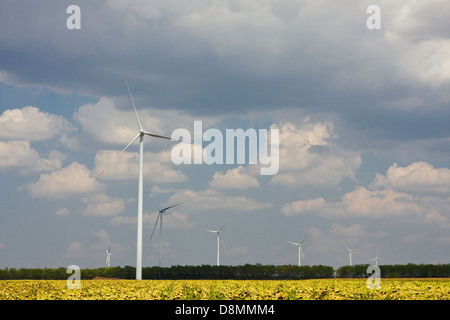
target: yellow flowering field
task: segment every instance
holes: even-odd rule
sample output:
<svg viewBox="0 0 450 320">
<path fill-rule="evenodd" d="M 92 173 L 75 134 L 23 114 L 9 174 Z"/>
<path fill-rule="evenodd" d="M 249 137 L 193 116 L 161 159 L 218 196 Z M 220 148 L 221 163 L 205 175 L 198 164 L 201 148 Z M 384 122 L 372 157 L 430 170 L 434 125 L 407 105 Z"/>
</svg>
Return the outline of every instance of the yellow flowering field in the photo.
<svg viewBox="0 0 450 320">
<path fill-rule="evenodd" d="M 380 289 L 367 289 L 367 279 L 331 279 L 309 280 L 144 280 L 140 281 L 132 280 L 81 280 L 81 289 L 68 289 L 66 280 L 0 280 L 0 300 L 28 300 L 32 299 L 69 300 L 73 299 L 80 300 L 90 299 L 125 300 L 131 299 L 160 300 L 298 300 L 302 299 L 315 300 L 321 299 L 328 300 L 405 300 L 450 300 L 450 279 L 381 279 Z"/>
</svg>

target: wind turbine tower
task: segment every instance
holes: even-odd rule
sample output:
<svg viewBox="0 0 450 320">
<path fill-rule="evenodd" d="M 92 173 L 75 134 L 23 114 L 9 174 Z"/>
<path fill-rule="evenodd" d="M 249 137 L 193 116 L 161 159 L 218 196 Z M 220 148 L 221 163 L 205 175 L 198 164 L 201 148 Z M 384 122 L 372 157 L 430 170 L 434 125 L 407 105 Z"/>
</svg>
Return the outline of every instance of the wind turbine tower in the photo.
<svg viewBox="0 0 450 320">
<path fill-rule="evenodd" d="M 377 254 L 376 257 L 368 261 L 375 261 L 375 264 L 377 267 L 378 263 L 378 251 L 380 250 L 377 250 Z"/>
<path fill-rule="evenodd" d="M 180 205 L 182 203 L 180 203 L 161 209 L 160 211 L 158 208 L 159 213 L 152 232 L 150 239 L 152 239 L 154 232 L 158 222 L 158 219 L 160 222 L 160 230 L 159 249 L 159 267 L 161 267 L 162 246 L 162 232 L 163 218 L 163 214 L 169 209 L 176 206 Z"/>
<path fill-rule="evenodd" d="M 111 255 L 111 251 L 109 247 L 106 251 L 107 255 L 106 262 L 106 267 L 110 267 Z"/>
<path fill-rule="evenodd" d="M 352 250 L 348 248 L 348 247 L 344 245 L 347 250 L 348 250 L 349 254 L 349 265 L 352 266 Z"/>
<path fill-rule="evenodd" d="M 181 142 L 181 140 L 174 140 L 168 137 L 151 133 L 144 130 L 139 119 L 132 95 L 126 77 L 124 75 L 127 88 L 130 96 L 136 119 L 139 131 L 138 133 L 119 154 L 115 157 L 114 161 L 132 144 L 139 138 L 139 169 L 138 192 L 137 232 L 136 261 L 136 279 L 141 281 L 142 277 L 142 240 L 143 218 L 143 160 L 144 154 L 143 143 L 145 135 L 157 138 L 167 139 L 168 140 Z M 104 171 L 103 171 L 97 176 L 100 176 Z"/>
<path fill-rule="evenodd" d="M 302 244 L 306 239 L 307 238 L 303 239 L 300 243 L 297 243 L 289 241 L 288 242 L 297 246 L 298 246 L 298 265 L 301 266 L 301 257 L 302 255 L 304 259 L 304 256 L 302 248 Z"/>
<path fill-rule="evenodd" d="M 220 264 L 220 240 L 222 240 L 222 244 L 225 249 L 226 249 L 226 247 L 224 243 L 224 241 L 221 235 L 221 231 L 224 226 L 223 224 L 218 230 L 203 230 L 205 231 L 215 233 L 217 234 L 217 266 L 221 265 Z"/>
</svg>

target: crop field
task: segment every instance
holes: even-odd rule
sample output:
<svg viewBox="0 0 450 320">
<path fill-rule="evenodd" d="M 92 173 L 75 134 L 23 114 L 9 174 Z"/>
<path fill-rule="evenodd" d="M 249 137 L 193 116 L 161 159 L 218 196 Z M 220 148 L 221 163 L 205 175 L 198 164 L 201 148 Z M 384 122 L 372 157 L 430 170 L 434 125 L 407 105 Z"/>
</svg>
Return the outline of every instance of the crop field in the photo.
<svg viewBox="0 0 450 320">
<path fill-rule="evenodd" d="M 0 280 L 0 300 L 30 300 L 35 299 L 42 300 L 46 299 L 53 300 L 83 300 L 87 299 L 114 300 L 142 299 L 147 300 L 300 300 L 304 299 L 311 300 L 417 300 L 450 300 L 450 279 L 381 279 L 380 289 L 368 289 L 366 279 L 331 279 L 309 280 L 144 280 L 140 281 L 130 280 L 82 280 L 80 289 L 68 289 L 66 280 Z"/>
</svg>

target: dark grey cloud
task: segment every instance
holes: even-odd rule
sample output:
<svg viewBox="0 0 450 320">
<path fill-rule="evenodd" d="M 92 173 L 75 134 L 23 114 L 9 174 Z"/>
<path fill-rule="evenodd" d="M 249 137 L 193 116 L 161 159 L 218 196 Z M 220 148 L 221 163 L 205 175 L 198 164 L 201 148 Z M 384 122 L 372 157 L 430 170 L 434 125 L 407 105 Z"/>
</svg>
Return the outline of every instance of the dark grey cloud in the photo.
<svg viewBox="0 0 450 320">
<path fill-rule="evenodd" d="M 71 1 L 3 1 L 0 17 L 0 67 L 5 83 L 46 86 L 56 90 L 94 96 L 126 97 L 122 74 L 128 75 L 138 106 L 146 107 L 182 109 L 198 115 L 232 114 L 289 107 L 304 109 L 314 113 L 335 112 L 350 125 L 367 130 L 374 135 L 390 135 L 395 138 L 412 139 L 423 134 L 427 137 L 441 137 L 449 133 L 441 119 L 447 116 L 445 106 L 450 100 L 448 92 L 450 74 L 438 64 L 448 62 L 448 55 L 438 52 L 450 48 L 447 30 L 448 23 L 440 13 L 449 9 L 437 0 L 427 5 L 402 2 L 394 4 L 382 0 L 379 4 L 382 10 L 382 30 L 369 31 L 365 26 L 366 5 L 357 1 L 342 3 L 291 1 L 242 2 L 234 1 L 218 2 L 192 1 L 187 4 L 182 1 L 154 1 L 150 3 L 138 0 L 126 1 L 77 1 L 81 9 L 82 30 L 68 30 L 65 26 L 68 15 L 65 10 Z M 437 25 L 429 23 L 434 16 L 439 21 Z M 439 38 L 441 42 L 424 43 Z"/>
</svg>

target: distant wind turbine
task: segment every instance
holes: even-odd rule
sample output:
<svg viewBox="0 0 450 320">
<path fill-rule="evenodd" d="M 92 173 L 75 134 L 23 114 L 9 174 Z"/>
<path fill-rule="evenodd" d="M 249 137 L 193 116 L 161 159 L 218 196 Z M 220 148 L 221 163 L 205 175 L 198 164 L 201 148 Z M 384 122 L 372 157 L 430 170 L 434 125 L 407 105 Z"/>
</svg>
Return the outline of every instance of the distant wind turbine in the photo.
<svg viewBox="0 0 450 320">
<path fill-rule="evenodd" d="M 368 260 L 371 261 L 375 261 L 375 264 L 377 267 L 378 263 L 378 251 L 380 250 L 377 250 L 377 254 L 375 258 Z"/>
<path fill-rule="evenodd" d="M 221 235 L 221 231 L 224 226 L 223 224 L 218 230 L 205 230 L 203 231 L 215 233 L 217 234 L 217 266 L 221 265 L 220 264 L 219 258 L 220 256 L 220 240 L 222 240 L 222 244 L 225 249 L 226 249 L 226 247 L 223 239 Z"/>
<path fill-rule="evenodd" d="M 110 267 L 111 255 L 111 251 L 109 247 L 106 251 L 107 255 L 106 262 L 106 267 Z"/>
<path fill-rule="evenodd" d="M 345 248 L 349 251 L 349 265 L 352 266 L 352 250 L 350 249 L 344 244 Z"/>
<path fill-rule="evenodd" d="M 139 172 L 138 195 L 138 202 L 137 225 L 137 244 L 136 251 L 137 249 L 136 260 L 136 279 L 141 281 L 142 277 L 142 240 L 143 218 L 143 159 L 144 155 L 143 146 L 144 136 L 146 135 L 157 138 L 160 138 L 173 141 L 182 142 L 182 140 L 177 140 L 164 136 L 148 132 L 143 130 L 141 123 L 139 119 L 132 95 L 128 83 L 126 76 L 124 75 L 127 88 L 131 99 L 132 105 L 134 110 L 139 131 L 138 133 L 119 154 L 115 157 L 114 161 L 138 138 L 140 139 L 139 146 Z M 98 176 L 100 176 L 106 170 L 102 170 Z"/>
<path fill-rule="evenodd" d="M 298 246 L 298 254 L 299 256 L 298 261 L 298 265 L 301 266 L 301 257 L 302 255 L 304 259 L 304 256 L 302 248 L 302 244 L 306 239 L 307 238 L 303 239 L 300 243 L 290 242 L 292 241 L 286 241 L 288 242 L 297 246 Z"/>
<path fill-rule="evenodd" d="M 180 203 L 161 209 L 160 211 L 158 208 L 159 213 L 158 214 L 157 219 L 154 226 L 150 239 L 152 239 L 154 232 L 158 222 L 158 219 L 160 222 L 160 230 L 159 249 L 159 267 L 161 267 L 162 246 L 162 231 L 163 219 L 163 215 L 168 209 L 172 208 L 181 204 L 182 203 Z"/>
</svg>

